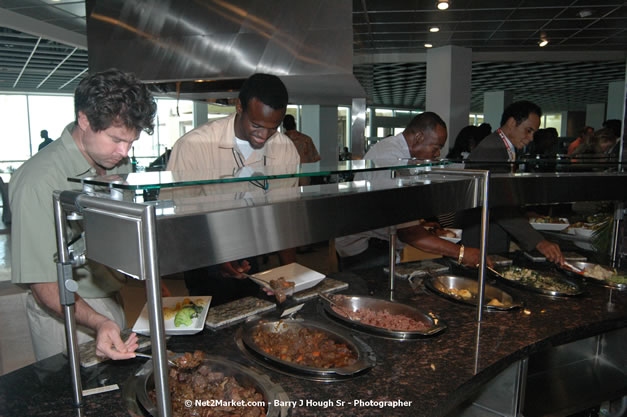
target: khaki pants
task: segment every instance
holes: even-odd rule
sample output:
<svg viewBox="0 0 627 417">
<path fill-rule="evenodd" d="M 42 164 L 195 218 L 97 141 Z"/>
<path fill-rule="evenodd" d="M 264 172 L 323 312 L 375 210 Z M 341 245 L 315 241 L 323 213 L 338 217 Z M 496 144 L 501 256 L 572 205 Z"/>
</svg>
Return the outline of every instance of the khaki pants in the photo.
<svg viewBox="0 0 627 417">
<path fill-rule="evenodd" d="M 62 352 L 66 352 L 66 340 L 64 320 L 49 312 L 49 310 L 38 304 L 31 293 L 29 293 L 25 302 L 32 342 L 35 355 L 38 361 Z M 84 299 L 95 311 L 111 319 L 117 323 L 121 329 L 125 329 L 125 318 L 121 296 L 117 293 L 114 297 L 100 298 Z M 77 326 L 77 340 L 79 345 L 92 340 L 95 338 L 95 332 L 87 327 L 81 326 Z"/>
</svg>

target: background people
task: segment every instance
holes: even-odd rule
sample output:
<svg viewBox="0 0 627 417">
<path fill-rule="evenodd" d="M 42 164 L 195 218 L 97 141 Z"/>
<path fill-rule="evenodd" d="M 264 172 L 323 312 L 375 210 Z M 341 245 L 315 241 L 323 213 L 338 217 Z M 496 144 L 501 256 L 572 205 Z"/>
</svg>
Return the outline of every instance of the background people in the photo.
<svg viewBox="0 0 627 417">
<path fill-rule="evenodd" d="M 45 152 L 37 153 L 14 173 L 11 180 L 10 199 L 13 214 L 11 251 L 12 257 L 12 282 L 29 287 L 31 291 L 26 300 L 26 308 L 34 350 L 37 361 L 65 350 L 65 334 L 57 280 L 57 269 L 53 259 L 57 249 L 53 216 L 52 195 L 54 190 L 76 189 L 78 183 L 68 182 L 66 178 L 131 172 L 127 153 L 142 131 L 153 132 L 156 103 L 147 88 L 132 75 L 116 70 L 109 70 L 88 76 L 81 81 L 75 92 L 75 121 L 66 126 L 60 138 L 49 145 Z M 93 261 L 88 261 L 87 265 L 74 270 L 74 278 L 79 284 L 75 306 L 75 316 L 79 327 L 77 332 L 78 342 L 83 343 L 96 337 L 97 354 L 115 359 L 133 358 L 138 339 L 133 333 L 124 343 L 120 337 L 120 329 L 126 325 L 119 290 L 126 280 L 124 276 Z M 80 236 L 81 229 L 74 223 L 68 233 L 69 242 Z"/>
<path fill-rule="evenodd" d="M 46 130 L 41 130 L 40 132 L 40 136 L 43 140 L 39 145 L 38 150 L 41 150 L 49 144 L 53 142 L 53 140 L 48 137 L 48 131 Z"/>
<path fill-rule="evenodd" d="M 434 159 L 438 158 L 447 138 L 447 131 L 445 122 L 436 114 L 432 112 L 426 112 L 418 115 L 411 121 L 402 133 L 379 141 L 367 152 L 364 158 L 380 163 L 390 162 L 397 163 L 399 159 Z M 340 267 L 344 270 L 386 265 L 389 259 L 388 228 L 384 228 L 335 239 L 336 250 L 340 258 Z M 397 234 L 400 241 L 397 247 L 402 248 L 403 244 L 408 244 L 424 251 L 450 257 L 467 266 L 476 267 L 480 260 L 480 253 L 478 249 L 470 247 L 466 248 L 435 236 L 420 225 L 413 225 L 404 228 L 400 225 Z M 355 180 L 368 180 L 373 181 L 383 178 L 389 178 L 389 172 L 374 171 L 355 175 Z"/>
<path fill-rule="evenodd" d="M 468 159 L 468 168 L 488 169 L 492 172 L 510 172 L 512 167 L 508 163 L 516 160 L 516 153 L 533 141 L 534 134 L 539 128 L 542 111 L 536 104 L 528 101 L 521 101 L 510 104 L 505 110 L 501 119 L 501 127 L 495 132 L 485 138 L 471 153 Z M 509 251 L 510 236 L 514 237 L 524 250 L 529 251 L 536 249 L 550 261 L 561 264 L 565 261 L 558 245 L 545 239 L 540 233 L 531 227 L 519 207 L 497 207 L 490 210 L 491 221 L 489 230 L 488 253 L 501 253 Z M 472 246 L 478 246 L 480 233 L 478 209 L 465 211 L 462 217 L 462 224 L 457 226 L 464 228 L 462 243 Z M 493 164 L 496 162 L 503 162 L 503 164 Z"/>
</svg>

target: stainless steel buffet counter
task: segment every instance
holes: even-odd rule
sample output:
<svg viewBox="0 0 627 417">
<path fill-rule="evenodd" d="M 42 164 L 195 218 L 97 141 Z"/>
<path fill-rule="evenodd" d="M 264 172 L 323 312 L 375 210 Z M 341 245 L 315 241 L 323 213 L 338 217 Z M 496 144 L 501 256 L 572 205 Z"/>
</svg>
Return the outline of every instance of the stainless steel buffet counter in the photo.
<svg viewBox="0 0 627 417">
<path fill-rule="evenodd" d="M 415 162 L 391 166 L 375 166 L 367 161 L 319 170 L 322 175 L 373 170 L 411 170 L 410 174 L 373 182 L 363 181 L 253 192 L 235 197 L 200 197 L 142 202 L 133 202 L 142 190 L 187 186 L 200 186 L 214 183 L 285 178 L 316 175 L 311 170 L 257 173 L 252 177 L 228 175 L 180 180 L 167 173 L 131 174 L 125 177 L 80 179 L 87 193 L 69 192 L 56 193 L 56 217 L 61 227 L 66 222 L 64 213 L 76 212 L 83 218 L 86 231 L 87 257 L 136 277 L 147 280 L 151 334 L 155 364 L 154 374 L 158 397 L 157 405 L 161 416 L 171 416 L 167 385 L 165 344 L 158 279 L 162 275 L 320 241 L 335 237 L 402 223 L 433 215 L 482 206 L 485 199 L 484 177 L 481 171 L 457 172 L 425 163 L 417 167 Z M 490 183 L 489 205 L 611 199 L 621 202 L 627 198 L 626 175 L 621 173 L 570 174 L 525 174 L 495 175 Z M 73 380 L 77 387 L 76 403 L 80 402 L 80 377 L 75 369 Z M 66 252 L 61 258 L 63 265 L 71 265 L 71 260 Z M 60 253 L 66 251 L 62 236 L 58 236 Z M 109 192 L 104 195 L 96 193 L 102 187 Z"/>
</svg>

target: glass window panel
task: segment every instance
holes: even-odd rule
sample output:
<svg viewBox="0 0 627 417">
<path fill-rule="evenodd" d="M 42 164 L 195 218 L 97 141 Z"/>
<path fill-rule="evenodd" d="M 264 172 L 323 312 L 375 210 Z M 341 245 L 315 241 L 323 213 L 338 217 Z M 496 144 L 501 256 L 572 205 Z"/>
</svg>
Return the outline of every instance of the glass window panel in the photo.
<svg viewBox="0 0 627 417">
<path fill-rule="evenodd" d="M 394 113 L 394 111 L 393 110 L 385 109 L 375 109 L 375 115 L 378 116 L 389 117 L 393 117 Z"/>
<path fill-rule="evenodd" d="M 3 123 L 2 130 L 2 135 L 0 135 L 0 148 L 2 151 L 0 158 L 3 161 L 22 161 L 27 159 L 31 156 L 29 144 L 28 118 L 27 109 L 27 100 L 25 95 L 0 95 L 0 113 L 5 121 L 11 121 Z M 22 163 L 6 162 L 0 166 L 2 170 L 10 172 L 18 167 Z"/>
<path fill-rule="evenodd" d="M 552 127 L 556 129 L 558 133 L 558 136 L 561 136 L 561 122 L 562 116 L 559 112 L 558 114 L 548 114 L 544 116 L 545 119 L 544 124 L 544 128 L 547 128 Z"/>
<path fill-rule="evenodd" d="M 40 134 L 41 130 L 47 130 L 50 138 L 54 140 L 58 139 L 67 125 L 75 120 L 73 96 L 50 96 L 28 95 L 28 109 L 30 117 L 30 126 L 32 154 L 36 153 L 42 140 Z"/>
</svg>

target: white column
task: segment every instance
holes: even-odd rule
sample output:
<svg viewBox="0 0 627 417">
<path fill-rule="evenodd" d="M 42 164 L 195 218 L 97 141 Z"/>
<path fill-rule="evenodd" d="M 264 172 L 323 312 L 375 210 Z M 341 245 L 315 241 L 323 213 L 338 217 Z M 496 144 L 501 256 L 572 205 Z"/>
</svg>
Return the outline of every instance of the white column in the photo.
<svg viewBox="0 0 627 417">
<path fill-rule="evenodd" d="M 207 102 L 199 101 L 193 101 L 193 128 L 200 126 L 208 121 L 208 106 Z"/>
<path fill-rule="evenodd" d="M 500 127 L 500 123 L 502 115 L 505 109 L 513 100 L 513 93 L 509 91 L 500 90 L 502 91 L 493 91 L 484 93 L 484 123 L 489 123 L 491 126 L 493 131 Z"/>
<path fill-rule="evenodd" d="M 608 95 L 606 116 L 606 120 L 613 119 L 623 120 L 623 113 L 625 94 L 625 81 L 616 81 L 608 83 Z"/>
<path fill-rule="evenodd" d="M 311 137 L 320 154 L 322 163 L 337 163 L 339 157 L 338 138 L 337 130 L 338 126 L 337 106 L 303 105 L 301 111 L 301 132 Z"/>
<path fill-rule="evenodd" d="M 561 114 L 560 136 L 565 137 L 569 136 L 568 133 L 568 118 L 569 114 L 568 111 L 562 111 Z"/>
<path fill-rule="evenodd" d="M 454 140 L 461 129 L 468 125 L 469 120 L 472 61 L 472 49 L 450 46 L 434 48 L 427 51 L 427 73 L 426 110 L 437 113 L 447 124 L 449 139 L 442 150 L 442 155 L 446 155 Z"/>
<path fill-rule="evenodd" d="M 592 127 L 596 130 L 601 128 L 605 119 L 605 103 L 595 103 L 593 104 L 588 104 L 586 107 L 586 125 Z"/>
</svg>

